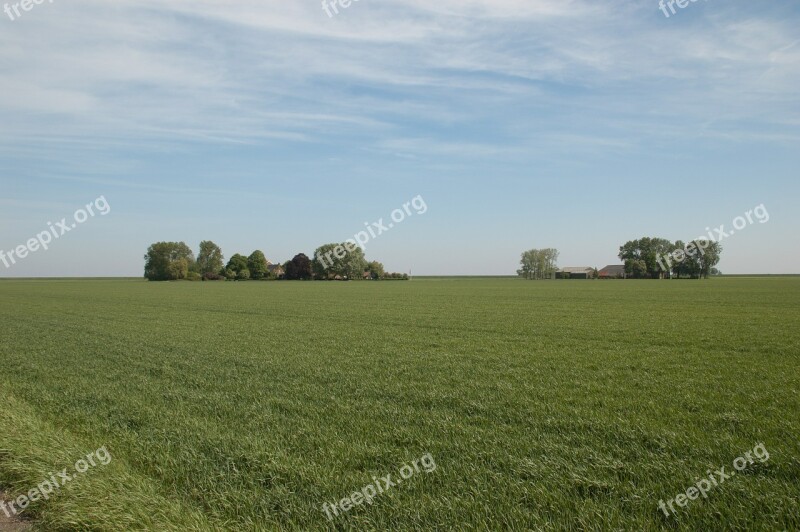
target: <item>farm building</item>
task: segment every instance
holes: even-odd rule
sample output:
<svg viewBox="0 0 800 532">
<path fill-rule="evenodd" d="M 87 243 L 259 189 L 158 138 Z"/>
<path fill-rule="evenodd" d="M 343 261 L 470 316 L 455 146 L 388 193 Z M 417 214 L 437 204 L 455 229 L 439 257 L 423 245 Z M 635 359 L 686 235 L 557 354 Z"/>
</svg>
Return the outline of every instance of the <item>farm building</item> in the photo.
<svg viewBox="0 0 800 532">
<path fill-rule="evenodd" d="M 269 264 L 268 267 L 269 272 L 276 278 L 282 278 L 285 274 L 285 272 L 281 264 Z"/>
<path fill-rule="evenodd" d="M 608 265 L 602 269 L 598 273 L 598 277 L 602 279 L 623 279 L 626 277 L 625 266 L 623 265 Z"/>
<path fill-rule="evenodd" d="M 556 279 L 589 279 L 593 277 L 594 268 L 590 267 L 567 267 L 559 269 L 556 273 Z"/>
</svg>

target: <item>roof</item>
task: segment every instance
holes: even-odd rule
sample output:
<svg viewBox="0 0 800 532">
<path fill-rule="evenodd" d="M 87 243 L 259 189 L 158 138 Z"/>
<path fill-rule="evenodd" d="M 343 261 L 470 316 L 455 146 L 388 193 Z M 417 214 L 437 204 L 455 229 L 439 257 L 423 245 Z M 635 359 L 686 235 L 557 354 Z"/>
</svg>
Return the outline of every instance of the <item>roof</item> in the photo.
<svg viewBox="0 0 800 532">
<path fill-rule="evenodd" d="M 274 271 L 279 269 L 281 270 L 283 269 L 282 265 L 278 264 L 269 264 L 268 266 L 268 270 L 270 271 Z"/>
<path fill-rule="evenodd" d="M 599 271 L 600 274 L 625 274 L 625 265 L 608 265 Z"/>
<path fill-rule="evenodd" d="M 591 272 L 595 269 L 591 267 L 565 267 L 558 270 L 559 272 L 564 273 L 584 273 Z"/>
</svg>

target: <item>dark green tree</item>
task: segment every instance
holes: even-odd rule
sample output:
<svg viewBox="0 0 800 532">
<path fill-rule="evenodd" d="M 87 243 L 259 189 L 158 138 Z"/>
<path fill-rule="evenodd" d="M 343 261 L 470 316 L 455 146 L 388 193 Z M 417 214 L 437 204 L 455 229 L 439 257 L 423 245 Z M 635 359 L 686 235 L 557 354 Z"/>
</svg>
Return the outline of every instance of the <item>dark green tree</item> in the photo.
<svg viewBox="0 0 800 532">
<path fill-rule="evenodd" d="M 242 255 L 237 253 L 230 258 L 226 267 L 227 270 L 231 270 L 237 275 L 240 271 L 248 269 L 248 261 L 246 257 Z"/>
<path fill-rule="evenodd" d="M 647 266 L 644 260 L 638 259 L 627 259 L 625 262 L 625 267 L 626 273 L 630 278 L 640 279 L 649 277 L 649 274 L 647 270 Z"/>
<path fill-rule="evenodd" d="M 287 262 L 285 268 L 285 278 L 288 280 L 307 280 L 312 278 L 313 272 L 311 261 L 305 254 L 301 253 L 292 258 L 292 260 Z"/>
<path fill-rule="evenodd" d="M 644 262 L 646 269 L 646 273 L 645 277 L 657 278 L 669 275 L 658 263 L 659 258 L 668 255 L 674 251 L 673 243 L 668 240 L 661 238 L 655 238 L 645 237 L 638 240 L 633 240 L 626 243 L 620 247 L 619 258 L 624 261 L 627 265 L 629 261 L 640 261 Z"/>
</svg>

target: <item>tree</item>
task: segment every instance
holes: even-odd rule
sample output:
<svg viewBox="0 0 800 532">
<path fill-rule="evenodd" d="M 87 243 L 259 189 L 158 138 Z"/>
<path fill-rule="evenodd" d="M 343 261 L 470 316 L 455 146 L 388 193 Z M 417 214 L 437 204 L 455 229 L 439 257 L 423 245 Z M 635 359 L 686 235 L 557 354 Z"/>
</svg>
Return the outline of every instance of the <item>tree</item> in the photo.
<svg viewBox="0 0 800 532">
<path fill-rule="evenodd" d="M 243 270 L 248 269 L 248 259 L 242 255 L 237 253 L 232 256 L 228 262 L 225 270 L 230 270 L 237 274 Z"/>
<path fill-rule="evenodd" d="M 644 277 L 658 278 L 669 273 L 664 271 L 658 263 L 658 259 L 663 256 L 669 255 L 673 250 L 673 244 L 668 240 L 661 238 L 655 238 L 645 237 L 638 240 L 629 241 L 620 247 L 619 258 L 624 261 L 627 265 L 629 261 L 640 261 L 644 262 L 646 269 L 646 274 Z"/>
<path fill-rule="evenodd" d="M 167 268 L 170 280 L 177 280 L 186 279 L 188 275 L 189 271 L 189 262 L 185 258 L 181 258 L 170 262 Z"/>
<path fill-rule="evenodd" d="M 313 273 L 311 261 L 305 254 L 301 253 L 295 256 L 292 260 L 287 262 L 284 268 L 285 272 L 285 278 L 288 280 L 307 280 L 312 278 Z"/>
<path fill-rule="evenodd" d="M 198 271 L 201 275 L 212 274 L 218 274 L 223 269 L 224 259 L 221 248 L 211 241 L 201 241 L 197 261 Z"/>
<path fill-rule="evenodd" d="M 625 262 L 625 266 L 626 274 L 633 278 L 638 279 L 647 278 L 649 275 L 647 269 L 647 265 L 645 261 L 640 259 L 627 259 Z"/>
<path fill-rule="evenodd" d="M 679 240 L 674 243 L 674 250 L 671 257 L 661 257 L 661 264 L 671 265 L 672 274 L 679 279 L 683 277 L 697 278 L 700 274 L 701 267 L 700 262 L 699 249 L 697 246 L 697 242 L 693 241 L 686 244 L 683 241 Z"/>
<path fill-rule="evenodd" d="M 269 272 L 268 267 L 268 262 L 263 252 L 259 250 L 255 250 L 247 259 L 247 269 L 249 270 L 251 278 L 258 280 L 267 276 Z"/>
<path fill-rule="evenodd" d="M 704 252 L 700 253 L 699 258 L 699 263 L 700 269 L 699 273 L 700 277 L 708 278 L 715 266 L 719 263 L 722 251 L 722 247 L 719 242 L 706 240 L 704 241 L 696 241 L 696 245 L 701 246 L 706 245 Z"/>
<path fill-rule="evenodd" d="M 692 257 L 687 256 L 685 260 L 674 263 L 671 267 L 666 263 L 667 258 L 660 257 L 661 265 L 667 266 L 667 269 L 671 269 L 671 274 L 679 279 L 685 275 L 690 275 L 690 271 L 692 270 Z M 674 243 L 674 249 L 679 250 L 686 250 L 686 245 L 683 241 L 679 240 Z"/>
<path fill-rule="evenodd" d="M 521 269 L 517 271 L 517 274 L 524 279 L 548 279 L 553 277 L 557 269 L 557 262 L 559 254 L 558 250 L 553 248 L 547 248 L 545 249 L 533 249 L 523 252 L 521 256 Z"/>
<path fill-rule="evenodd" d="M 245 268 L 236 273 L 236 280 L 249 280 L 251 276 L 250 272 L 249 270 Z"/>
<path fill-rule="evenodd" d="M 699 238 L 686 244 L 679 240 L 674 243 L 673 251 L 659 254 L 657 261 L 661 270 L 664 274 L 678 278 L 685 276 L 698 279 L 709 276 L 720 259 L 722 248 L 719 243 L 708 239 Z"/>
<path fill-rule="evenodd" d="M 366 269 L 367 263 L 362 249 L 349 242 L 339 244 L 333 243 L 320 246 L 315 252 L 313 266 L 315 277 L 322 279 L 329 279 L 338 276 L 343 278 L 354 279 L 361 278 Z"/>
<path fill-rule="evenodd" d="M 194 257 L 190 248 L 184 242 L 159 242 L 151 245 L 144 257 L 145 261 L 145 278 L 152 281 L 163 281 L 183 279 L 187 276 L 190 268 L 194 263 Z"/>
<path fill-rule="evenodd" d="M 367 271 L 368 271 L 372 279 L 380 279 L 384 277 L 385 273 L 384 265 L 377 261 L 373 261 L 368 263 L 367 267 Z"/>
</svg>

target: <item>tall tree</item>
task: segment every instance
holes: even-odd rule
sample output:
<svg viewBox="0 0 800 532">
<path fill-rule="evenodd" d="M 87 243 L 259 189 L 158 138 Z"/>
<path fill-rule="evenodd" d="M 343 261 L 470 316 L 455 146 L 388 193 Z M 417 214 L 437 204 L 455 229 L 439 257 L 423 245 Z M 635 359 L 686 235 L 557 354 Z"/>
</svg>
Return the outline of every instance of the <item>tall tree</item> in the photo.
<svg viewBox="0 0 800 532">
<path fill-rule="evenodd" d="M 288 280 L 307 280 L 312 278 L 312 268 L 311 261 L 305 254 L 301 253 L 292 258 L 292 260 L 287 262 L 284 269 L 285 271 L 285 278 Z"/>
<path fill-rule="evenodd" d="M 336 276 L 340 276 L 344 278 L 355 279 L 361 278 L 366 270 L 367 263 L 362 249 L 352 244 L 352 241 L 339 244 L 333 243 L 320 246 L 315 252 L 313 264 L 314 273 L 317 278 L 324 279 L 332 278 Z"/>
<path fill-rule="evenodd" d="M 519 276 L 525 279 L 548 279 L 553 277 L 557 269 L 557 262 L 559 254 L 558 250 L 553 248 L 547 248 L 545 249 L 533 249 L 523 252 L 521 256 L 521 268 L 516 272 Z"/>
<path fill-rule="evenodd" d="M 385 269 L 383 264 L 377 261 L 373 261 L 368 263 L 367 268 L 372 279 L 380 279 L 384 277 L 385 273 Z"/>
<path fill-rule="evenodd" d="M 263 252 L 259 250 L 255 250 L 247 259 L 247 268 L 250 273 L 250 277 L 257 280 L 262 279 L 268 275 L 268 266 L 269 264 Z"/>
<path fill-rule="evenodd" d="M 230 258 L 226 267 L 226 270 L 230 270 L 238 275 L 242 271 L 248 269 L 248 261 L 246 257 L 242 255 L 237 253 Z"/>
<path fill-rule="evenodd" d="M 700 252 L 696 241 L 692 241 L 687 244 L 680 240 L 674 243 L 674 250 L 679 250 L 683 253 L 673 252 L 671 257 L 661 258 L 662 264 L 672 262 L 672 274 L 677 278 L 686 277 L 695 278 L 699 277 L 701 268 L 700 258 Z"/>
<path fill-rule="evenodd" d="M 221 248 L 211 241 L 201 241 L 197 259 L 198 271 L 201 275 L 209 273 L 218 274 L 223 270 L 224 260 Z"/>
<path fill-rule="evenodd" d="M 159 242 L 151 245 L 144 257 L 145 261 L 145 276 L 148 280 L 155 281 L 162 281 L 184 279 L 188 275 L 188 271 L 195 261 L 191 249 L 183 242 Z"/>
<path fill-rule="evenodd" d="M 721 257 L 722 247 L 720 243 L 715 241 L 703 240 L 705 241 L 695 241 L 698 246 L 706 246 L 703 252 L 699 256 L 699 274 L 701 277 L 708 278 L 714 268 L 719 262 Z"/>
<path fill-rule="evenodd" d="M 668 240 L 661 238 L 655 238 L 646 237 L 639 239 L 626 242 L 619 250 L 619 258 L 627 264 L 632 264 L 627 261 L 641 261 L 645 264 L 646 272 L 646 276 L 653 278 L 658 278 L 664 275 L 665 273 L 658 263 L 659 257 L 667 255 L 673 251 L 673 244 Z M 637 263 L 637 272 L 641 269 Z"/>
<path fill-rule="evenodd" d="M 647 270 L 647 266 L 645 261 L 641 259 L 625 259 L 625 268 L 626 274 L 630 277 L 635 279 L 639 279 L 646 278 L 650 276 Z"/>
</svg>

